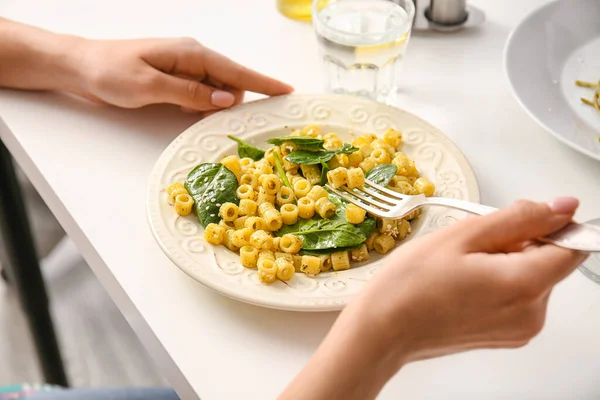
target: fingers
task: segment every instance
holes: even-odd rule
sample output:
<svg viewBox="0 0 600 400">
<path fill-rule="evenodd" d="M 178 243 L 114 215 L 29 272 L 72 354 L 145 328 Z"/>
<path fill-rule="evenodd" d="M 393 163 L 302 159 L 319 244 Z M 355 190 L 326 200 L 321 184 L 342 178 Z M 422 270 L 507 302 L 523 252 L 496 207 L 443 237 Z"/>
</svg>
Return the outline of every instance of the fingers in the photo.
<svg viewBox="0 0 600 400">
<path fill-rule="evenodd" d="M 547 204 L 528 201 L 519 201 L 509 207 L 487 215 L 464 221 L 459 227 L 468 251 L 473 252 L 485 252 L 489 253 L 511 251 L 520 243 L 546 235 L 559 229 L 571 221 L 573 215 L 578 205 L 578 200 L 573 198 L 558 198 Z"/>
<path fill-rule="evenodd" d="M 207 75 L 228 85 L 241 90 L 256 92 L 271 96 L 286 94 L 293 92 L 293 87 L 275 79 L 268 77 L 234 62 L 226 57 L 208 48 L 204 48 L 203 61 L 204 59 L 204 67 Z"/>
<path fill-rule="evenodd" d="M 234 88 L 241 90 L 264 94 L 268 96 L 276 96 L 293 92 L 294 88 L 287 84 L 247 68 L 210 49 L 203 47 L 199 53 L 205 74 L 212 79 L 223 83 Z"/>
<path fill-rule="evenodd" d="M 563 248 L 550 244 L 546 244 L 533 249 L 526 252 L 513 254 L 515 261 L 512 266 L 519 269 L 519 275 L 526 281 L 534 280 L 539 282 L 546 289 L 561 281 L 570 274 L 588 258 L 589 254 L 582 252 Z"/>
<path fill-rule="evenodd" d="M 165 74 L 160 73 L 149 93 L 150 98 L 149 101 L 155 103 L 168 103 L 181 106 L 185 110 L 194 110 L 203 111 L 216 110 L 229 107 L 237 103 L 236 95 L 228 91 L 215 88 L 194 80 L 186 79 Z"/>
</svg>

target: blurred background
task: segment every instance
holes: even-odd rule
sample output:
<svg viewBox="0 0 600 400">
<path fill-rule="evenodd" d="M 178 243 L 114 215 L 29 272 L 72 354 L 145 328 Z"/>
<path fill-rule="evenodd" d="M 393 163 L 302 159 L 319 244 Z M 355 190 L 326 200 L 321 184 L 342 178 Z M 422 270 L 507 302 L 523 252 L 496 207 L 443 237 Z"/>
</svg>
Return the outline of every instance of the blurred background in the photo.
<svg viewBox="0 0 600 400">
<path fill-rule="evenodd" d="M 71 241 L 65 235 L 62 229 L 24 174 L 18 173 L 26 200 L 37 249 L 46 283 L 53 316 L 71 386 L 119 387 L 124 386 L 150 386 L 166 384 L 125 319 L 104 290 Z M 26 322 L 14 291 L 9 290 L 5 281 L 0 281 L 0 353 L 3 359 L 0 365 L 0 386 L 29 382 L 43 382 Z M 0 248 L 0 266 L 6 258 L 4 251 Z"/>
</svg>

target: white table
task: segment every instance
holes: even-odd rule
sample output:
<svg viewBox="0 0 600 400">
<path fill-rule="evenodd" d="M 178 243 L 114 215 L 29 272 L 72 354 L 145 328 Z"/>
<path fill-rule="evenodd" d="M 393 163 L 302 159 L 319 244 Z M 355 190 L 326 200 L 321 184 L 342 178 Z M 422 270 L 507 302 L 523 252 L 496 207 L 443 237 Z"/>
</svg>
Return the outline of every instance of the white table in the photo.
<svg viewBox="0 0 600 400">
<path fill-rule="evenodd" d="M 309 358 L 337 316 L 333 313 L 313 314 L 273 311 L 235 302 L 209 290 L 185 275 L 167 259 L 154 241 L 145 219 L 145 195 L 147 180 L 153 164 L 168 143 L 198 118 L 167 107 L 155 107 L 134 111 L 98 106 L 54 94 L 0 91 L 0 114 L 9 128 L 0 127 L 0 136 L 41 194 L 182 399 L 273 399 Z M 415 36 L 410 44 L 401 107 L 423 117 L 446 132 L 465 152 L 479 177 L 483 202 L 502 207 L 519 198 L 546 199 L 565 194 L 579 197 L 583 203 L 577 216 L 581 221 L 597 217 L 597 206 L 600 195 L 600 165 L 564 146 L 543 131 L 523 111 L 512 96 L 503 72 L 503 47 L 510 29 L 545 0 L 518 1 L 473 0 L 472 4 L 486 11 L 487 21 L 479 31 L 452 34 Z M 299 92 L 321 92 L 321 71 L 311 26 L 286 19 L 277 13 L 274 0 L 173 0 L 169 1 L 117 0 L 91 1 L 72 0 L 40 1 L 1 1 L 0 15 L 54 30 L 100 38 L 119 38 L 149 36 L 192 36 L 244 64 L 292 83 Z M 481 351 L 409 365 L 381 393 L 381 399 L 599 399 L 600 393 L 596 372 L 600 370 L 600 288 L 576 272 L 558 287 L 551 300 L 546 330 L 526 348 L 508 351 Z"/>
</svg>

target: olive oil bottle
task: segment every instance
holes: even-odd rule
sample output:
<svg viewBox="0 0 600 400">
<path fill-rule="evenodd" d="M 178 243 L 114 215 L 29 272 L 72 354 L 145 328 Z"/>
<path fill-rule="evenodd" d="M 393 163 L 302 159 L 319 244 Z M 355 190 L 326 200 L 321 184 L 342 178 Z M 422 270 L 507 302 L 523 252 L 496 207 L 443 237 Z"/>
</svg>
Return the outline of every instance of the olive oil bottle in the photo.
<svg viewBox="0 0 600 400">
<path fill-rule="evenodd" d="M 278 10 L 284 15 L 289 18 L 302 21 L 311 21 L 311 16 L 312 0 L 277 0 Z"/>
</svg>

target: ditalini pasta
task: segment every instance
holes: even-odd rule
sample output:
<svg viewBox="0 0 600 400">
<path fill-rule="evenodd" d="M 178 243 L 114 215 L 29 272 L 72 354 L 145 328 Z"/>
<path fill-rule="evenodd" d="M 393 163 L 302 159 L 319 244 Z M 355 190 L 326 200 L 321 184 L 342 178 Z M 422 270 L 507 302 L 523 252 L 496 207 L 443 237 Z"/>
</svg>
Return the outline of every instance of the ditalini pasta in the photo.
<svg viewBox="0 0 600 400">
<path fill-rule="evenodd" d="M 194 168 L 184 182 L 175 182 L 165 189 L 167 200 L 181 218 L 190 218 L 193 213 L 204 227 L 204 241 L 215 246 L 223 245 L 232 252 L 239 252 L 240 262 L 246 268 L 256 270 L 256 279 L 265 284 L 296 279 L 296 274 L 303 274 L 313 277 L 320 274 L 347 270 L 355 263 L 363 263 L 370 259 L 370 251 L 385 255 L 412 233 L 411 221 L 420 216 L 420 209 L 401 219 L 375 219 L 360 207 L 348 203 L 327 189 L 326 185 L 347 190 L 362 188 L 368 179 L 402 194 L 433 196 L 436 190 L 434 182 L 420 173 L 414 161 L 404 153 L 402 135 L 399 130 L 389 129 L 380 136 L 370 133 L 357 136 L 349 143 L 344 143 L 336 133 L 326 132 L 315 124 L 300 129 L 295 129 L 288 135 L 267 140 L 271 147 L 263 150 L 237 138 L 239 155 L 227 155 L 218 163 L 204 163 Z"/>
</svg>

